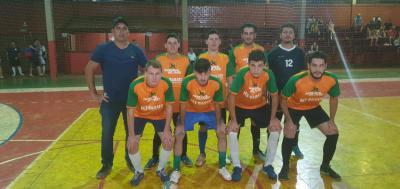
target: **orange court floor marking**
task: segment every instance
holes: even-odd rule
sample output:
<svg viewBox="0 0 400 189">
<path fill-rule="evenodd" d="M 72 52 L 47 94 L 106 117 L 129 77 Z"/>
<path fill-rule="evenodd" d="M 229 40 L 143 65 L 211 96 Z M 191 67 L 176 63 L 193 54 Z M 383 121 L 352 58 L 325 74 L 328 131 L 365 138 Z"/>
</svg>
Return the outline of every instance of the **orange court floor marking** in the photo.
<svg viewBox="0 0 400 189">
<path fill-rule="evenodd" d="M 262 162 L 256 162 L 251 156 L 251 149 L 252 143 L 248 125 L 242 130 L 239 142 L 242 162 L 245 168 L 241 182 L 226 182 L 217 173 L 217 156 L 215 132 L 209 131 L 207 144 L 207 161 L 205 167 L 182 167 L 182 175 L 179 188 L 400 188 L 400 167 L 400 156 L 396 151 L 400 143 L 398 136 L 400 132 L 400 119 L 399 115 L 400 103 L 400 96 L 393 97 L 371 97 L 359 99 L 353 98 L 341 99 L 336 119 L 340 132 L 339 140 L 336 153 L 332 161 L 332 167 L 342 175 L 342 182 L 335 181 L 319 173 L 319 166 L 322 159 L 322 148 L 325 137 L 316 129 L 311 130 L 304 119 L 301 123 L 299 145 L 305 155 L 304 159 L 291 158 L 290 181 L 276 182 L 267 179 L 262 172 Z M 97 108 L 87 110 L 48 148 L 7 187 L 12 188 L 130 188 L 129 181 L 133 175 L 126 167 L 124 160 L 124 134 L 122 120 L 119 121 L 114 139 L 116 148 L 114 166 L 111 174 L 104 180 L 96 180 L 95 175 L 100 166 L 100 117 Z M 142 166 L 151 156 L 153 129 L 151 125 L 147 125 L 140 146 L 140 151 L 142 155 Z M 162 184 L 153 169 L 145 172 L 145 177 L 137 188 L 161 188 Z M 197 135 L 197 130 L 189 133 L 188 155 L 194 161 L 198 154 Z M 281 154 L 279 145 L 277 155 L 273 165 L 278 173 L 281 167 Z M 261 148 L 265 150 L 266 142 L 266 132 L 263 128 L 261 139 Z M 167 169 L 171 171 L 172 155 Z M 325 100 L 322 104 L 326 110 L 328 104 Z M 232 172 L 232 166 L 228 164 L 228 169 Z"/>
</svg>

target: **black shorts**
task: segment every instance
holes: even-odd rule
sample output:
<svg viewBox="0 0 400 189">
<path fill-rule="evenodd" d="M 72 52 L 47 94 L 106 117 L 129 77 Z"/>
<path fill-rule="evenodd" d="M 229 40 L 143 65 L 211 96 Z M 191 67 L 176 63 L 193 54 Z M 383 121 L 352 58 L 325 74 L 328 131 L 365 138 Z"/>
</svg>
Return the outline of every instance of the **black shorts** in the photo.
<svg viewBox="0 0 400 189">
<path fill-rule="evenodd" d="M 323 110 L 321 106 L 317 106 L 317 107 L 312 109 L 306 110 L 298 110 L 289 108 L 289 112 L 293 122 L 298 128 L 299 126 L 299 122 L 303 116 L 305 117 L 307 121 L 311 128 L 314 128 L 325 122 L 329 121 L 330 119 L 326 112 Z"/>
<path fill-rule="evenodd" d="M 257 109 L 243 109 L 239 107 L 236 106 L 235 109 L 236 117 L 238 124 L 242 127 L 244 126 L 245 120 L 246 118 L 250 118 L 252 122 L 254 122 L 256 127 L 261 128 L 266 128 L 269 124 L 271 115 L 270 108 L 269 109 L 267 104 Z"/>
<path fill-rule="evenodd" d="M 135 135 L 142 135 L 145 127 L 146 123 L 150 123 L 153 125 L 154 129 L 157 133 L 162 132 L 164 131 L 165 123 L 165 119 L 158 120 L 154 120 L 137 117 L 135 117 L 134 122 L 134 129 Z"/>
</svg>

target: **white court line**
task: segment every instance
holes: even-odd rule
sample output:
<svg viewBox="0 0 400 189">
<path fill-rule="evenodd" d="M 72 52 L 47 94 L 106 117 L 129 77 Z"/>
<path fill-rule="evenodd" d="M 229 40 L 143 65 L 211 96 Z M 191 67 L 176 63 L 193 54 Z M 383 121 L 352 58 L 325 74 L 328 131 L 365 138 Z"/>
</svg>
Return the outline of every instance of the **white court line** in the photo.
<svg viewBox="0 0 400 189">
<path fill-rule="evenodd" d="M 355 112 L 359 113 L 367 117 L 381 121 L 395 126 L 398 127 L 400 127 L 400 123 L 398 123 L 386 120 L 371 114 L 366 113 L 355 109 L 347 106 L 341 103 L 340 104 L 339 102 L 340 106 L 344 107 L 349 110 Z"/>
<path fill-rule="evenodd" d="M 46 151 L 47 150 L 43 150 L 41 151 L 40 151 L 28 154 L 14 158 L 1 162 L 0 161 L 0 165 L 6 164 L 10 162 L 12 162 L 16 160 L 22 159 L 28 157 L 38 154 L 40 154 Z"/>
<path fill-rule="evenodd" d="M 56 140 L 43 151 L 41 151 L 39 156 L 30 164 L 29 163 L 28 167 L 23 170 L 23 172 L 18 175 L 6 188 L 12 188 L 12 187 L 15 183 L 17 181 L 24 175 L 27 170 L 31 169 L 31 168 L 36 162 L 42 158 L 44 153 L 42 152 L 46 152 L 50 150 L 57 142 L 59 140 L 64 136 L 64 134 L 68 132 L 76 122 L 82 118 L 88 111 L 96 108 L 88 108 L 76 119 L 75 119 L 73 123 L 71 123 L 69 127 L 65 130 L 64 131 Z"/>
<path fill-rule="evenodd" d="M 54 92 L 73 91 L 88 91 L 88 87 L 55 87 L 53 88 L 27 88 L 9 89 L 0 89 L 0 93 L 20 93 L 37 92 Z M 96 89 L 99 90 L 103 90 L 103 86 L 96 86 Z"/>
<path fill-rule="evenodd" d="M 346 79 L 339 79 L 339 82 L 342 83 L 351 83 L 353 81 L 358 83 L 359 82 L 385 82 L 396 81 L 400 81 L 400 78 L 364 78 L 362 79 L 352 79 L 354 80 Z"/>
</svg>

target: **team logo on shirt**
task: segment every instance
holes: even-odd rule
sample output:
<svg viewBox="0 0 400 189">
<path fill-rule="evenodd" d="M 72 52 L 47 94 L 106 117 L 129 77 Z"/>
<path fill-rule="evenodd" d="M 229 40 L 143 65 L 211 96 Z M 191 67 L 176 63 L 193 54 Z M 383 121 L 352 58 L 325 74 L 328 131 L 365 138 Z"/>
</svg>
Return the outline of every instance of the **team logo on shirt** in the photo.
<svg viewBox="0 0 400 189">
<path fill-rule="evenodd" d="M 156 102 L 160 101 L 160 100 L 159 96 L 158 98 L 155 92 L 151 92 L 148 98 L 144 98 L 144 101 L 147 102 Z"/>
<path fill-rule="evenodd" d="M 319 88 L 315 87 L 309 92 L 306 92 L 305 95 L 311 97 L 319 97 L 324 95 L 322 94 L 324 93 L 320 92 Z"/>
<path fill-rule="evenodd" d="M 165 72 L 167 72 L 167 74 L 181 74 L 181 71 L 180 70 L 176 68 L 176 64 L 172 63 L 171 62 L 169 68 L 165 69 Z"/>
<path fill-rule="evenodd" d="M 257 83 L 250 83 L 248 90 L 245 90 L 243 93 L 243 95 L 247 98 L 252 99 L 256 99 L 260 98 L 262 94 L 261 91 L 262 91 L 261 87 L 258 86 Z"/>
<path fill-rule="evenodd" d="M 199 90 L 197 94 L 193 94 L 193 96 L 194 98 L 190 100 L 196 105 L 205 105 L 210 103 L 211 102 L 211 98 L 205 91 Z"/>
<path fill-rule="evenodd" d="M 217 64 L 215 61 L 210 61 L 211 67 L 211 71 L 218 71 L 222 70 L 220 66 L 218 65 Z"/>
</svg>

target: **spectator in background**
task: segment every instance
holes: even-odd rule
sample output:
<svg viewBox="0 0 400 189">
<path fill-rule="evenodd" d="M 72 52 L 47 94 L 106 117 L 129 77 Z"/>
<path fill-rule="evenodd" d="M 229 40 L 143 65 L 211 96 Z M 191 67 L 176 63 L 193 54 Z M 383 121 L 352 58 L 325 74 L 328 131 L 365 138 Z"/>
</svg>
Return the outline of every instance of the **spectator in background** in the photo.
<svg viewBox="0 0 400 189">
<path fill-rule="evenodd" d="M 29 45 L 29 49 L 28 47 L 27 51 L 29 55 L 27 56 L 26 56 L 30 65 L 29 66 L 29 76 L 32 77 L 33 77 L 33 68 L 36 68 L 38 76 L 39 75 L 41 75 L 41 69 L 39 67 L 40 62 L 39 57 L 39 49 L 36 48 L 35 43 L 36 40 L 35 39 L 32 45 Z"/>
<path fill-rule="evenodd" d="M 2 60 L 0 56 L 0 79 L 3 79 L 4 78 L 2 70 Z"/>
<path fill-rule="evenodd" d="M 190 48 L 188 53 L 188 57 L 191 64 L 192 64 L 196 61 L 197 57 L 194 51 L 193 52 L 193 48 Z"/>
<path fill-rule="evenodd" d="M 397 54 L 399 54 L 400 52 L 400 34 L 394 41 L 394 46 L 395 46 L 397 50 Z"/>
<path fill-rule="evenodd" d="M 46 71 L 46 50 L 44 46 L 42 45 L 38 39 L 37 38 L 34 42 L 34 46 L 37 50 L 38 52 L 39 66 L 38 64 L 39 69 L 38 74 L 41 76 L 45 75 Z"/>
<path fill-rule="evenodd" d="M 333 34 L 334 28 L 334 24 L 332 20 L 333 19 L 329 19 L 328 28 L 330 36 L 330 40 L 333 40 Z"/>
<path fill-rule="evenodd" d="M 356 31 L 357 31 L 361 32 L 363 28 L 362 17 L 360 13 L 359 13 L 355 16 L 354 21 L 355 32 Z"/>
<path fill-rule="evenodd" d="M 370 46 L 378 46 L 379 31 L 381 26 L 379 20 L 378 22 L 378 17 L 373 17 L 371 21 L 369 22 L 367 27 L 368 29 L 368 38 L 370 41 Z"/>
<path fill-rule="evenodd" d="M 312 53 L 316 51 L 319 51 L 318 48 L 319 50 L 319 47 L 316 41 L 315 40 L 311 46 L 310 47 L 310 51 L 309 49 L 308 53 Z"/>
<path fill-rule="evenodd" d="M 19 73 L 21 76 L 25 76 L 24 75 L 22 71 L 20 57 L 20 51 L 15 42 L 13 40 L 10 44 L 10 46 L 7 50 L 7 58 L 11 66 L 12 70 L 12 77 L 15 77 L 16 75 L 16 70 L 17 68 Z"/>
<path fill-rule="evenodd" d="M 396 37 L 398 33 L 396 29 L 396 26 L 395 25 L 391 25 L 393 26 L 387 31 L 387 35 L 389 40 L 389 46 L 392 46 L 393 43 L 392 42 L 395 38 L 396 40 Z"/>
</svg>

